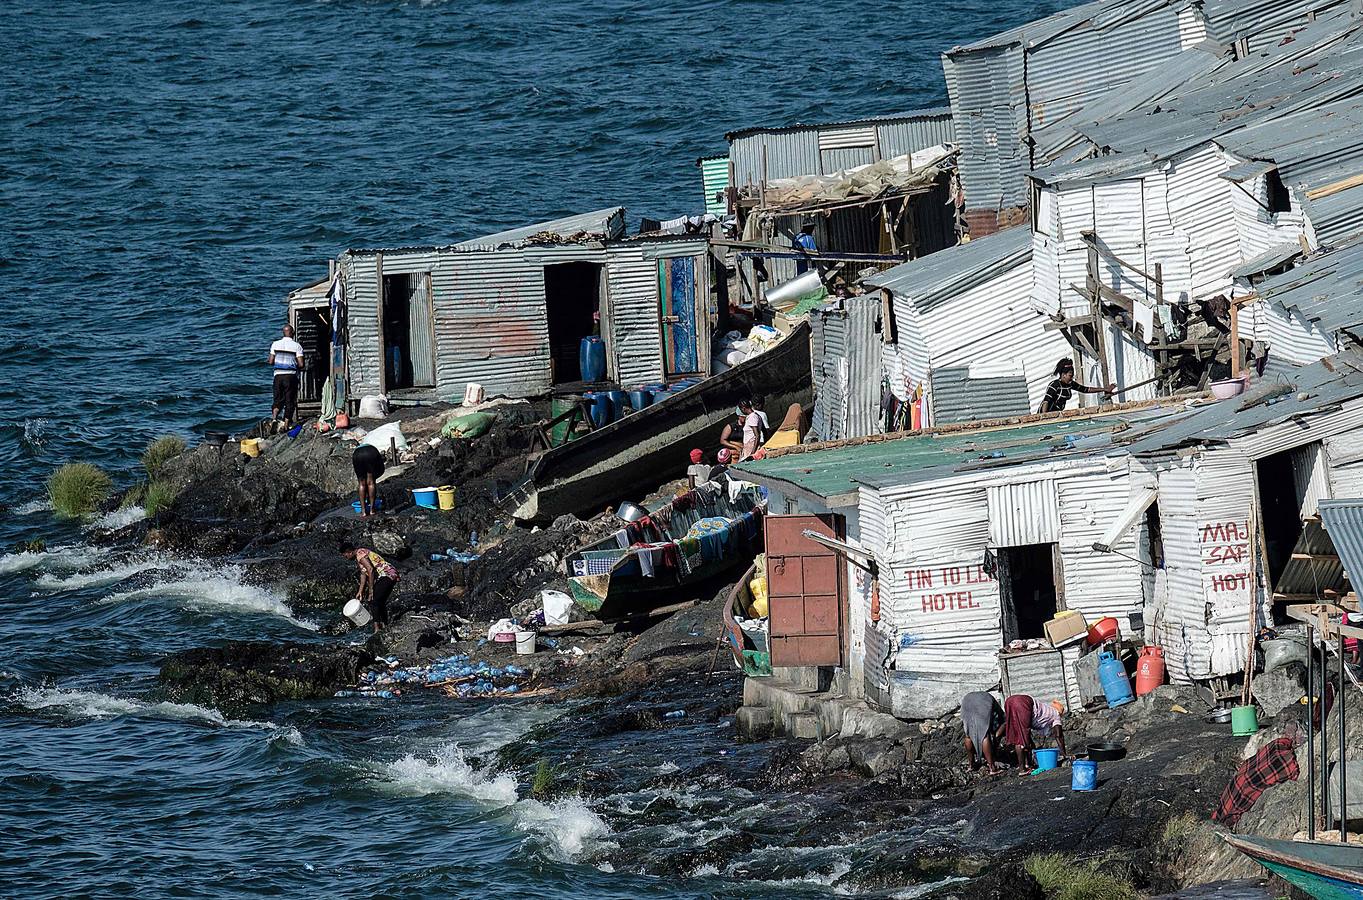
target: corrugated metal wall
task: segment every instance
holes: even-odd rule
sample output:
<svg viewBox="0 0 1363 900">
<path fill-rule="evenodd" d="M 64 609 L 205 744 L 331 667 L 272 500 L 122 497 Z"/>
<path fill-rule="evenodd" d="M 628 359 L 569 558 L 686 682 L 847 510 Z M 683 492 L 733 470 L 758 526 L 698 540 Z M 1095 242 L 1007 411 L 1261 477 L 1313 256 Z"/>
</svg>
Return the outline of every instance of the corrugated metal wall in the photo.
<svg viewBox="0 0 1363 900">
<path fill-rule="evenodd" d="M 1060 513 L 1060 537 L 1059 546 L 1064 574 L 1066 607 L 1083 613 L 1087 622 L 1091 623 L 1104 616 L 1118 617 L 1124 633 L 1129 632 L 1127 615 L 1141 610 L 1145 600 L 1143 567 L 1136 560 L 1141 558 L 1139 529 L 1129 530 L 1113 548 L 1114 553 L 1098 553 L 1091 548 L 1125 509 L 1129 497 L 1135 490 L 1126 458 L 1092 459 L 1075 466 L 1081 474 L 1056 479 Z"/>
<path fill-rule="evenodd" d="M 645 257 L 644 244 L 634 245 L 611 246 L 607 254 L 608 292 L 610 307 L 610 325 L 613 338 L 611 350 L 613 371 L 619 383 L 631 387 L 657 381 L 663 377 L 663 362 L 659 331 L 658 262 Z"/>
<path fill-rule="evenodd" d="M 1060 332 L 1046 330 L 1044 326 L 1049 319 L 1036 311 L 1028 298 L 1033 279 L 1031 259 L 1026 257 L 1013 268 L 975 286 L 946 302 L 935 304 L 921 314 L 921 331 L 926 337 L 931 364 L 934 368 L 968 366 L 972 377 L 1019 375 L 1025 380 L 1024 405 L 1031 410 L 1037 409 L 1053 376 L 1053 368 L 1059 358 L 1072 354 L 1068 343 Z"/>
<path fill-rule="evenodd" d="M 1174 285 L 1172 291 L 1168 289 L 1170 275 L 1166 266 L 1166 299 L 1186 292 L 1191 299 L 1198 300 L 1229 292 L 1232 285 L 1231 272 L 1242 260 L 1239 254 L 1239 237 L 1230 192 L 1235 189 L 1219 175 L 1230 167 L 1231 161 L 1218 147 L 1206 146 L 1176 158 L 1167 170 L 1167 205 L 1176 237 L 1181 238 L 1189 259 L 1190 285 Z"/>
<path fill-rule="evenodd" d="M 1248 260 L 1286 242 L 1295 241 L 1306 232 L 1304 215 L 1295 195 L 1289 190 L 1291 210 L 1274 214 L 1268 212 L 1268 193 L 1266 176 L 1260 176 L 1237 187 L 1231 184 L 1230 196 L 1239 233 L 1239 250 L 1242 260 Z"/>
<path fill-rule="evenodd" d="M 548 392 L 551 381 L 543 267 L 550 263 L 593 259 L 591 254 L 571 255 L 560 252 L 514 251 L 450 253 L 434 275 L 437 340 L 441 349 L 437 367 L 439 394 L 446 397 L 460 396 L 469 382 L 481 383 L 489 395 L 501 394 L 514 397 L 531 396 Z"/>
<path fill-rule="evenodd" d="M 866 164 L 875 160 L 875 144 L 879 144 L 879 158 L 889 158 L 956 141 L 951 113 L 944 108 L 871 122 L 818 124 L 798 128 L 763 130 L 740 134 L 730 142 L 729 159 L 732 163 L 735 186 L 758 185 L 763 181 L 763 146 L 766 150 L 766 177 L 767 181 L 804 175 L 827 174 L 848 167 Z"/>
<path fill-rule="evenodd" d="M 1049 479 L 996 485 L 986 488 L 989 518 L 989 538 L 992 547 L 1017 547 L 1035 544 L 1056 543 L 1059 539 L 1059 506 L 1055 480 Z"/>
<path fill-rule="evenodd" d="M 1269 347 L 1270 360 L 1299 366 L 1308 365 L 1336 352 L 1335 342 L 1295 310 L 1286 310 L 1276 304 L 1256 301 L 1241 307 L 1238 317 L 1239 336 L 1243 339 L 1262 341 Z"/>
<path fill-rule="evenodd" d="M 969 51 L 943 55 L 943 65 L 953 116 L 956 137 L 960 150 L 960 178 L 968 209 L 994 209 L 1028 203 L 1022 175 L 1031 162 L 1021 149 L 1020 120 L 1025 114 L 1024 64 L 1020 47 L 1013 46 Z"/>
<path fill-rule="evenodd" d="M 1030 412 L 1026 379 L 1021 375 L 1009 376 L 971 377 L 969 367 L 934 367 L 929 378 L 932 424 L 940 425 L 994 418 L 1025 415 Z"/>
<path fill-rule="evenodd" d="M 1165 561 L 1164 578 L 1157 577 L 1152 609 L 1147 614 L 1147 625 L 1153 628 L 1154 642 L 1163 648 L 1171 680 L 1182 683 L 1210 677 L 1210 648 L 1201 578 L 1200 530 L 1197 512 L 1197 485 L 1193 459 L 1171 459 L 1150 465 L 1150 470 L 1157 473 L 1158 505 Z"/>
<path fill-rule="evenodd" d="M 725 194 L 729 185 L 729 160 L 727 156 L 700 159 L 705 208 L 705 212 L 722 217 L 727 214 L 728 209 Z"/>
<path fill-rule="evenodd" d="M 341 257 L 340 268 L 346 285 L 349 383 L 348 389 L 352 398 L 378 394 L 381 389 L 381 362 L 379 354 L 378 295 L 376 272 L 376 257 L 346 254 Z"/>
<path fill-rule="evenodd" d="M 812 363 L 815 395 L 812 423 L 815 433 L 826 441 L 880 433 L 880 388 L 882 373 L 882 343 L 877 328 L 880 312 L 879 295 L 866 295 L 832 303 L 811 312 Z"/>
</svg>

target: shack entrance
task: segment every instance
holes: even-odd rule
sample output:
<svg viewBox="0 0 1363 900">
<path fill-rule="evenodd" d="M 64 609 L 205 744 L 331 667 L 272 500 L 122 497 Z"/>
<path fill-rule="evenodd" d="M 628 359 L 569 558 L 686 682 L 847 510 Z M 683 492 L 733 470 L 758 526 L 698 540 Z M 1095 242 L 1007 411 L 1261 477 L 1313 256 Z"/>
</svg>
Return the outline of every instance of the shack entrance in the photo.
<svg viewBox="0 0 1363 900">
<path fill-rule="evenodd" d="M 303 404 L 317 404 L 321 399 L 322 387 L 330 372 L 331 344 L 332 334 L 329 305 L 296 309 L 293 314 L 293 324 L 295 331 L 295 338 L 303 348 L 304 356 L 299 389 L 299 402 Z"/>
<path fill-rule="evenodd" d="M 768 579 L 771 664 L 775 667 L 810 666 L 837 666 L 843 663 L 843 638 L 846 613 L 845 567 L 835 551 L 804 536 L 804 531 L 809 530 L 832 539 L 841 539 L 844 527 L 841 518 L 833 515 L 779 515 L 765 517 L 766 574 Z"/>
<path fill-rule="evenodd" d="M 572 262 L 544 266 L 544 280 L 552 380 L 555 385 L 587 379 L 580 366 L 579 357 L 582 338 L 601 335 L 601 294 L 603 282 L 603 264 L 591 262 Z"/>
<path fill-rule="evenodd" d="M 1321 442 L 1313 443 L 1262 458 L 1255 463 L 1263 542 L 1264 569 L 1273 600 L 1272 611 L 1274 624 L 1286 624 L 1286 606 L 1292 603 L 1319 602 L 1329 599 L 1328 594 L 1346 590 L 1343 569 L 1331 539 L 1321 526 L 1317 501 L 1329 495 L 1328 470 Z M 1248 545 L 1245 557 L 1247 561 L 1256 548 Z M 1256 537 L 1246 528 L 1246 541 Z"/>
<path fill-rule="evenodd" d="M 431 277 L 429 273 L 403 273 L 383 276 L 380 298 L 384 364 L 384 391 L 435 388 L 435 350 L 433 313 L 431 291 Z"/>
<path fill-rule="evenodd" d="M 699 326 L 697 311 L 697 257 L 679 257 L 659 260 L 659 277 L 660 319 L 665 373 L 669 377 L 694 374 L 700 372 Z"/>
<path fill-rule="evenodd" d="M 1056 569 L 1057 545 L 1052 543 L 1002 547 L 997 550 L 998 575 L 1002 612 L 1002 624 L 1004 643 L 1014 640 L 1045 637 L 1044 623 L 1055 617 L 1059 607 L 1058 579 Z"/>
</svg>

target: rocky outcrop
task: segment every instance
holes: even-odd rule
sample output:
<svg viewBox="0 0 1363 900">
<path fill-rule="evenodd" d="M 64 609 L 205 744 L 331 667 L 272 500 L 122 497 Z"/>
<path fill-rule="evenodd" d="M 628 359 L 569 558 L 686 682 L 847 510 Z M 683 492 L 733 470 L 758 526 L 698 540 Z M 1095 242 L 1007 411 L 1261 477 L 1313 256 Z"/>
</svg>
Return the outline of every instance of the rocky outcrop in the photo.
<svg viewBox="0 0 1363 900">
<path fill-rule="evenodd" d="M 331 697 L 337 690 L 355 685 L 361 673 L 374 662 L 374 655 L 348 644 L 324 646 L 262 642 L 230 642 L 220 647 L 191 649 L 172 655 L 163 662 L 160 672 L 160 684 L 168 699 L 216 708 L 230 716 L 246 715 L 254 708 L 280 701 Z"/>
</svg>

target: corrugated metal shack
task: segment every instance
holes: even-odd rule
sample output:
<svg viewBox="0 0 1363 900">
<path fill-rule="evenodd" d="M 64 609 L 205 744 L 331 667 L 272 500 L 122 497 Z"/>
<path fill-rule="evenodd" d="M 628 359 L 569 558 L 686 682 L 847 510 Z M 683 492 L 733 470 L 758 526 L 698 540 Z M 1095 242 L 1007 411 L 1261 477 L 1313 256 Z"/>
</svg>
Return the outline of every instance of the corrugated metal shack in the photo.
<svg viewBox="0 0 1363 900">
<path fill-rule="evenodd" d="M 951 109 L 943 107 L 913 111 L 900 114 L 820 124 L 746 128 L 727 133 L 725 137 L 729 144 L 730 181 L 734 189 L 759 197 L 761 185 L 769 181 L 808 175 L 824 175 L 917 151 L 925 148 L 955 143 Z"/>
<path fill-rule="evenodd" d="M 624 208 L 615 207 L 493 234 L 450 246 L 346 251 L 337 259 L 347 302 L 349 398 L 384 392 L 395 399 L 452 399 L 461 397 L 468 382 L 482 384 L 489 395 L 522 397 L 546 394 L 556 384 L 579 381 L 578 349 L 582 338 L 599 332 L 606 345 L 607 379 L 629 386 L 684 374 L 708 374 L 710 335 L 714 313 L 706 236 L 624 237 Z"/>
<path fill-rule="evenodd" d="M 1108 457 L 1113 429 L 1163 415 L 1165 410 L 1143 406 L 1096 416 L 1067 415 L 1020 425 L 1001 423 L 798 448 L 739 466 L 743 476 L 769 487 L 772 513 L 841 515 L 848 544 L 867 553 L 878 565 L 879 621 L 871 621 L 870 588 L 865 571 L 849 563 L 845 665 L 838 683 L 903 718 L 931 718 L 952 710 L 966 691 L 992 688 L 999 680 L 998 650 L 1014 638 L 1040 637 L 1042 624 L 1060 609 L 1076 609 L 1090 621 L 1105 615 L 1125 617 L 1143 610 L 1148 593 L 1139 558 L 1143 532 L 1128 532 L 1113 544 L 1123 557 L 1093 550 L 1136 493 L 1124 456 Z"/>
<path fill-rule="evenodd" d="M 1347 347 L 1360 347 L 1359 337 L 1363 337 L 1363 268 L 1363 239 L 1355 238 L 1344 245 L 1305 261 L 1283 273 L 1266 278 L 1249 290 L 1249 300 L 1238 311 L 1237 332 L 1241 340 L 1262 342 L 1275 372 L 1283 367 L 1308 365 Z M 1296 257 L 1300 255 L 1300 246 L 1293 245 Z"/>
<path fill-rule="evenodd" d="M 885 337 L 882 320 L 882 298 L 877 295 L 863 295 L 839 299 L 812 310 L 810 314 L 812 375 L 815 394 L 811 431 L 821 440 L 827 441 L 878 433 L 881 429 L 882 345 Z"/>
<path fill-rule="evenodd" d="M 926 178 L 908 178 L 885 167 L 890 163 L 912 174 L 915 164 L 923 169 L 930 148 L 953 148 L 953 127 L 949 108 L 936 108 L 880 117 L 820 124 L 749 128 L 728 133 L 731 206 L 746 240 L 781 250 L 788 249 L 804 221 L 814 222 L 816 244 L 822 253 L 884 256 L 884 260 L 829 259 L 832 264 L 850 262 L 843 275 L 851 283 L 858 268 L 926 254 L 956 242 L 957 233 L 953 186 L 954 156 Z M 796 276 L 796 260 L 779 253 L 762 256 L 768 288 Z M 815 179 L 845 175 L 851 170 L 862 170 L 847 182 L 866 189 L 855 192 L 840 186 L 832 196 L 817 197 L 806 187 Z M 744 257 L 742 285 L 756 285 L 749 255 Z M 807 193 L 808 202 L 790 199 Z"/>
<path fill-rule="evenodd" d="M 1128 400 L 1168 390 L 1189 373 L 1184 363 L 1195 358 L 1195 369 L 1224 358 L 1223 375 L 1239 370 L 1243 349 L 1234 334 L 1229 300 L 1237 296 L 1237 278 L 1251 280 L 1288 260 L 1282 248 L 1295 244 L 1308 248 L 1341 240 L 1363 227 L 1363 192 L 1353 176 L 1363 162 L 1359 150 L 1363 109 L 1356 98 L 1363 85 L 1363 49 L 1356 20 L 1337 12 L 1299 30 L 1293 40 L 1240 60 L 1226 59 L 1188 81 L 1156 89 L 1159 99 L 1074 128 L 1096 158 L 1033 171 L 1034 301 L 1041 311 L 1061 318 L 1086 367 L 1080 378 L 1130 387 L 1160 379 L 1119 396 Z M 1168 78 L 1183 78 L 1176 68 Z"/>
<path fill-rule="evenodd" d="M 943 65 L 961 156 L 961 178 L 966 200 L 966 216 L 973 234 L 979 235 L 1022 222 L 1031 200 L 1024 176 L 1029 169 L 1064 156 L 1072 144 L 1070 126 L 1119 98 L 1147 98 L 1152 95 L 1148 77 L 1176 69 L 1189 76 L 1229 48 L 1243 57 L 1273 44 L 1327 10 L 1344 7 L 1343 0 L 1210 0 L 1201 4 L 1174 0 L 1098 0 L 945 52 Z"/>
<path fill-rule="evenodd" d="M 1358 496 L 1363 487 L 1363 368 L 1358 357 L 1336 357 L 1295 372 L 1290 382 L 1266 381 L 1242 397 L 1205 405 L 1147 435 L 1136 431 L 1124 437 L 1133 466 L 1157 481 L 1157 498 L 1146 514 L 1147 536 L 1153 523 L 1156 540 L 1146 541 L 1143 559 L 1155 565 L 1152 606 L 1145 619 L 1155 643 L 1163 647 L 1171 678 L 1179 681 L 1200 680 L 1241 672 L 1246 661 L 1253 590 L 1251 552 L 1258 542 L 1266 564 L 1258 567 L 1266 599 L 1258 612 L 1260 622 L 1282 624 L 1285 603 L 1318 601 L 1344 586 L 1342 569 L 1328 536 L 1321 530 L 1317 505 L 1322 498 Z"/>
<path fill-rule="evenodd" d="M 1062 335 L 1045 327 L 1049 320 L 1034 309 L 1029 298 L 1032 281 L 1032 242 L 1026 231 L 1015 230 L 978 239 L 901 265 L 866 279 L 864 285 L 890 293 L 895 343 L 884 345 L 885 368 L 891 392 L 904 401 L 921 389 L 928 394 L 933 424 L 1022 415 L 1037 409 L 1049 383 L 1057 360 L 1071 352 Z"/>
</svg>

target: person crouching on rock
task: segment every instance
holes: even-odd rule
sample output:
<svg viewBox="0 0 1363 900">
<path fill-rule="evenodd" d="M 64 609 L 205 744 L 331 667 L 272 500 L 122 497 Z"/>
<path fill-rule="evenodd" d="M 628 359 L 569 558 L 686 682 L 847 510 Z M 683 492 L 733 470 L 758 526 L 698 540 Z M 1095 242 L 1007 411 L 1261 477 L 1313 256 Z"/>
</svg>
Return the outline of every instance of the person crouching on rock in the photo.
<svg viewBox="0 0 1363 900">
<path fill-rule="evenodd" d="M 375 633 L 389 624 L 388 609 L 388 600 L 399 579 L 396 568 L 372 549 L 358 548 L 352 543 L 346 542 L 341 545 L 341 556 L 355 561 L 359 570 L 360 580 L 356 598 L 367 605 L 373 618 Z"/>
<path fill-rule="evenodd" d="M 1054 734 L 1058 744 L 1060 759 L 1065 758 L 1066 754 L 1061 719 L 1065 707 L 1057 701 L 1042 703 L 1027 695 L 1014 695 L 1007 698 L 1004 704 L 1004 724 L 997 733 L 1004 743 L 1014 747 L 1020 774 L 1027 775 L 1036 764 L 1032 752 L 1034 748 L 1033 733 L 1044 737 Z"/>
<path fill-rule="evenodd" d="M 982 691 L 973 691 L 964 696 L 961 703 L 960 714 L 964 731 L 964 747 L 971 770 L 978 770 L 982 760 L 991 776 L 999 773 L 994 757 L 993 746 L 995 733 L 1004 723 L 1005 719 L 1003 711 L 992 694 Z"/>
<path fill-rule="evenodd" d="M 376 508 L 376 481 L 386 471 L 383 456 L 378 448 L 371 445 L 360 445 L 354 452 L 352 456 L 353 469 L 357 478 L 357 487 L 362 517 L 367 518 L 375 514 Z"/>
</svg>

